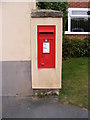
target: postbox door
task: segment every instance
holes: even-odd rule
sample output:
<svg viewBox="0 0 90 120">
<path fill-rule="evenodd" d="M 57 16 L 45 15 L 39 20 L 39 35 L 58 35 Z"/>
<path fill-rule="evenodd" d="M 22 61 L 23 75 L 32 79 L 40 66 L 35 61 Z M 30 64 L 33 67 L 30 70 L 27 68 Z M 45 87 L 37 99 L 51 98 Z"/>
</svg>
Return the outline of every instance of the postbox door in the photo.
<svg viewBox="0 0 90 120">
<path fill-rule="evenodd" d="M 37 41 L 38 47 L 37 46 L 38 52 L 38 68 L 55 68 L 55 26 L 38 26 L 37 29 L 37 33 L 38 33 L 37 37 Z"/>
</svg>

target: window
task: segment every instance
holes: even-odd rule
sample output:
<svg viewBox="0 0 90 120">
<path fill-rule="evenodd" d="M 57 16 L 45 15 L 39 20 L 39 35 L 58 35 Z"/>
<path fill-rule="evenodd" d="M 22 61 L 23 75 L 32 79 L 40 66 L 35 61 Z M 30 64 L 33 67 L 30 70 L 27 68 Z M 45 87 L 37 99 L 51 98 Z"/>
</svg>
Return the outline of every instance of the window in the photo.
<svg viewBox="0 0 90 120">
<path fill-rule="evenodd" d="M 65 34 L 90 34 L 90 8 L 69 8 L 68 11 L 68 19 L 66 25 L 66 29 Z"/>
</svg>

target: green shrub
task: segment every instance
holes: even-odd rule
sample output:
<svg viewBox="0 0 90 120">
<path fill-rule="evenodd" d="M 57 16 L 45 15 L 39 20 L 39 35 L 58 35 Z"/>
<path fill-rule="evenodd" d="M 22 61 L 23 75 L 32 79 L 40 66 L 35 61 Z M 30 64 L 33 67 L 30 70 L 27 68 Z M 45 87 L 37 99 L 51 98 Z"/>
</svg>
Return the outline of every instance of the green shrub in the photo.
<svg viewBox="0 0 90 120">
<path fill-rule="evenodd" d="M 90 57 L 90 37 L 86 37 L 84 40 L 84 48 L 86 51 L 86 56 Z M 86 48 L 87 48 L 87 49 L 86 50 Z"/>
<path fill-rule="evenodd" d="M 70 45 L 71 42 L 69 38 L 67 37 L 63 37 L 63 47 L 62 51 L 63 55 L 62 53 L 63 57 L 64 58 L 71 57 L 70 53 L 71 49 L 71 43 Z"/>
<path fill-rule="evenodd" d="M 74 38 L 71 40 L 67 37 L 63 37 L 63 57 L 64 59 L 74 57 L 86 57 L 90 56 L 89 52 L 90 50 L 90 37 L 86 37 L 85 39 L 81 40 L 78 38 Z"/>
<path fill-rule="evenodd" d="M 83 57 L 85 54 L 86 53 L 84 47 L 84 41 L 76 38 L 75 38 L 73 39 L 72 40 L 72 46 L 73 56 L 71 57 Z"/>
</svg>

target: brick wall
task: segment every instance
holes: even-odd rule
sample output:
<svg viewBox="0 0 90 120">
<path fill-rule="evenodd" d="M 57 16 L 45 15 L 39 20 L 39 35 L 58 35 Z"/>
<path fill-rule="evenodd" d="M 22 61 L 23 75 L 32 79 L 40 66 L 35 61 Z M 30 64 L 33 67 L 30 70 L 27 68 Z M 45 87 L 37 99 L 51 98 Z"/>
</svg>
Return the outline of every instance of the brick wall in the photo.
<svg viewBox="0 0 90 120">
<path fill-rule="evenodd" d="M 81 40 L 87 37 L 89 35 L 77 34 L 65 34 L 65 36 L 69 37 L 71 39 L 76 37 L 81 39 Z"/>
<path fill-rule="evenodd" d="M 89 6 L 90 2 L 69 2 L 68 5 L 69 8 L 89 8 L 90 6 L 90 4 Z"/>
<path fill-rule="evenodd" d="M 88 8 L 90 8 L 90 0 L 88 3 Z"/>
</svg>

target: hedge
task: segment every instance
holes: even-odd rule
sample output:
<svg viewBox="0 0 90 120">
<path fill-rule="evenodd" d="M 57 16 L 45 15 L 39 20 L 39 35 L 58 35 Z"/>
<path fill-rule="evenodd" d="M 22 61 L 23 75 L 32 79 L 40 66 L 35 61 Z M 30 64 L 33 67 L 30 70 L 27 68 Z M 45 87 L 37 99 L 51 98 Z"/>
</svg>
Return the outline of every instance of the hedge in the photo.
<svg viewBox="0 0 90 120">
<path fill-rule="evenodd" d="M 90 37 L 86 37 L 85 39 L 81 40 L 78 38 L 69 39 L 69 38 L 64 36 L 63 39 L 63 52 L 62 50 L 63 54 L 63 58 L 65 59 L 73 57 L 89 57 L 90 55 L 89 50 L 90 52 Z"/>
</svg>

